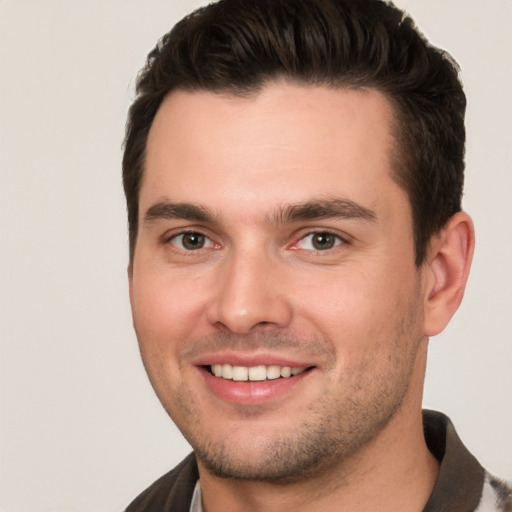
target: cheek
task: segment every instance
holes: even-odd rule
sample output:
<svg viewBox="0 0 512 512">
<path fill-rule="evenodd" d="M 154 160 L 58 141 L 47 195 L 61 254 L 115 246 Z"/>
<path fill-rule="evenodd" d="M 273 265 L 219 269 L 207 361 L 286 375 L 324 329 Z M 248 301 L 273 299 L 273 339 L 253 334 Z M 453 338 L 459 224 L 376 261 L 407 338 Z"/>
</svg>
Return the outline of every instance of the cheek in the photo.
<svg viewBox="0 0 512 512">
<path fill-rule="evenodd" d="M 349 270 L 348 272 L 316 273 L 310 276 L 304 274 L 296 284 L 294 296 L 295 311 L 299 311 L 299 316 L 309 317 L 319 327 L 324 326 L 326 330 L 331 331 L 341 329 L 340 334 L 352 327 L 368 327 L 379 319 L 380 315 L 391 308 L 389 293 L 385 292 L 390 287 L 367 272 Z M 370 322 L 364 321 L 371 318 Z"/>
<path fill-rule="evenodd" d="M 307 293 L 295 294 L 295 310 L 299 317 L 306 319 L 309 324 L 334 346 L 341 364 L 350 366 L 366 357 L 373 358 L 377 355 L 388 358 L 389 354 L 400 335 L 401 325 L 413 315 L 411 304 L 415 303 L 416 293 L 413 289 L 416 281 L 412 274 L 408 276 L 406 270 L 402 280 L 387 278 L 394 273 L 378 269 L 373 271 L 361 269 L 355 271 L 352 267 L 350 272 L 319 276 L 301 284 L 297 289 L 307 290 Z"/>
<path fill-rule="evenodd" d="M 182 345 L 188 337 L 194 334 L 194 330 L 197 323 L 197 307 L 192 299 L 198 295 L 191 292 L 189 286 L 182 285 L 173 278 L 160 272 L 145 271 L 134 274 L 131 285 L 132 314 L 142 359 L 149 378 L 157 394 L 162 402 L 169 406 L 168 401 L 173 399 L 177 394 L 182 378 L 180 370 L 180 353 Z"/>
<path fill-rule="evenodd" d="M 173 345 L 173 341 L 184 336 L 193 336 L 195 329 L 198 325 L 198 319 L 204 309 L 203 305 L 206 299 L 204 292 L 204 284 L 199 277 L 181 277 L 178 273 L 162 272 L 146 273 L 135 276 L 132 285 L 132 311 L 134 318 L 135 328 L 142 344 L 150 343 L 155 344 Z"/>
</svg>

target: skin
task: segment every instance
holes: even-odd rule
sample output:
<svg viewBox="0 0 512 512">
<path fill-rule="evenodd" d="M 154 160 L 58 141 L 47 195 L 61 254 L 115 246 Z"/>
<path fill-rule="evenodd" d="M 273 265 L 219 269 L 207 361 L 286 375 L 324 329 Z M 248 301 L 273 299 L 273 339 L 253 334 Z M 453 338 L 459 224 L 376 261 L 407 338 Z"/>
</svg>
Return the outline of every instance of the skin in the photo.
<svg viewBox="0 0 512 512">
<path fill-rule="evenodd" d="M 139 234 L 129 274 L 133 318 L 145 367 L 161 403 L 197 452 L 205 511 L 318 509 L 325 510 L 422 510 L 434 485 L 438 465 L 425 446 L 421 423 L 421 403 L 428 337 L 441 331 L 460 303 L 472 255 L 473 233 L 469 216 L 459 212 L 432 241 L 427 262 L 420 268 L 415 267 L 411 212 L 406 193 L 393 181 L 391 164 L 393 112 L 385 98 L 374 90 L 354 91 L 302 86 L 281 82 L 267 85 L 260 94 L 247 98 L 203 92 L 174 91 L 164 100 L 149 133 L 145 173 L 140 193 Z M 287 381 L 237 384 L 211 376 L 203 367 L 224 362 L 243 365 L 274 364 L 307 367 L 308 371 Z"/>
</svg>

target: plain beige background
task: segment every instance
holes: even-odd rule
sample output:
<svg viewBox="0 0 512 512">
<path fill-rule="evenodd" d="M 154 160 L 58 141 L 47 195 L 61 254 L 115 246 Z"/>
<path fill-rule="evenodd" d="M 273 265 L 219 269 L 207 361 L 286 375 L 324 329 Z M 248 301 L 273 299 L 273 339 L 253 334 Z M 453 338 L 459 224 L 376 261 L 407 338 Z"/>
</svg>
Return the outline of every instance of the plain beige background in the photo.
<svg viewBox="0 0 512 512">
<path fill-rule="evenodd" d="M 120 172 L 121 144 L 126 111 L 133 94 L 133 78 L 159 36 L 201 2 L 188 0 L 92 0 L 75 3 L 67 0 L 0 0 L 0 314 L 0 512 L 98 512 L 120 510 L 142 489 L 180 460 L 190 450 L 153 395 L 143 370 L 131 325 L 126 282 L 127 238 Z M 512 477 L 512 273 L 511 266 L 512 242 L 512 60 L 512 0 L 399 0 L 398 5 L 407 7 L 433 42 L 449 50 L 460 62 L 469 102 L 466 208 L 475 218 L 478 248 L 464 304 L 446 333 L 432 340 L 424 405 L 448 412 L 464 441 L 488 468 L 508 478 Z"/>
</svg>

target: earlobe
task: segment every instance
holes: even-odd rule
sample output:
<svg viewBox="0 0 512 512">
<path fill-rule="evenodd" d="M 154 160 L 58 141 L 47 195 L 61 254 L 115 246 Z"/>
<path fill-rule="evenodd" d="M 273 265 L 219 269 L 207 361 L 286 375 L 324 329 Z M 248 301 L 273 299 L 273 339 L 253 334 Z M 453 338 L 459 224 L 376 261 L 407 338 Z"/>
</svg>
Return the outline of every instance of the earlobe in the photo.
<svg viewBox="0 0 512 512">
<path fill-rule="evenodd" d="M 425 296 L 424 334 L 429 337 L 439 334 L 446 326 L 458 308 L 461 302 L 469 273 L 474 249 L 474 229 L 472 220 L 466 212 L 457 212 L 448 222 L 439 235 L 432 237 L 426 269 L 427 274 Z"/>
</svg>

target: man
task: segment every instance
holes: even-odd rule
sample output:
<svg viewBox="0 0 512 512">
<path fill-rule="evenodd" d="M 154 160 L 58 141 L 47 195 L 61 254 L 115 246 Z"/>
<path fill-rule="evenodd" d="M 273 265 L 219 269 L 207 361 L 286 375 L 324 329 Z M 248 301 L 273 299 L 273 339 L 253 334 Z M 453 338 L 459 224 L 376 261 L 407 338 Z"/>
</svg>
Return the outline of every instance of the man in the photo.
<svg viewBox="0 0 512 512">
<path fill-rule="evenodd" d="M 379 0 L 225 0 L 201 9 L 180 22 L 152 51 L 137 83 L 137 96 L 128 116 L 123 172 L 130 231 L 130 293 L 134 324 L 146 370 L 160 401 L 194 449 L 195 453 L 145 491 L 128 507 L 128 511 L 395 511 L 486 511 L 511 509 L 510 489 L 486 473 L 459 440 L 449 419 L 439 413 L 421 411 L 428 338 L 442 331 L 461 302 L 475 244 L 472 220 L 462 209 L 465 99 L 454 62 L 443 52 L 430 46 L 401 11 Z"/>
</svg>

